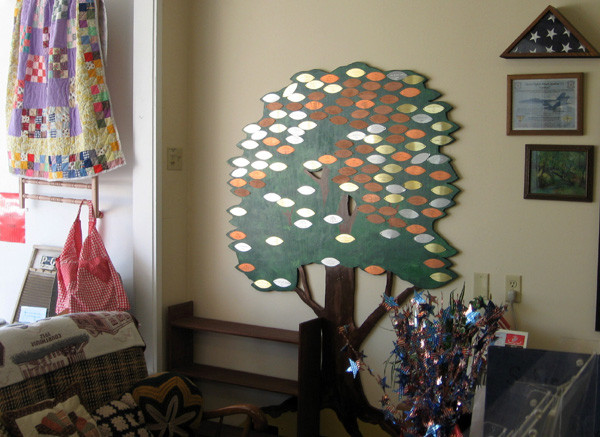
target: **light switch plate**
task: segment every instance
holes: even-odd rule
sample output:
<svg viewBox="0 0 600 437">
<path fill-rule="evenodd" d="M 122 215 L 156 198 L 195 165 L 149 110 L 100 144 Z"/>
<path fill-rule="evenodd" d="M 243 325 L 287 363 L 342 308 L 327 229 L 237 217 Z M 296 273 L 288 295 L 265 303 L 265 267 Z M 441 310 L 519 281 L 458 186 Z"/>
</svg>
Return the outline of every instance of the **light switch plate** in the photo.
<svg viewBox="0 0 600 437">
<path fill-rule="evenodd" d="M 474 297 L 481 296 L 485 298 L 485 299 L 489 299 L 489 277 L 490 277 L 489 273 L 474 273 Z"/>
<path fill-rule="evenodd" d="M 182 158 L 183 150 L 180 148 L 167 148 L 167 170 L 173 170 L 178 171 L 182 170 Z"/>
</svg>

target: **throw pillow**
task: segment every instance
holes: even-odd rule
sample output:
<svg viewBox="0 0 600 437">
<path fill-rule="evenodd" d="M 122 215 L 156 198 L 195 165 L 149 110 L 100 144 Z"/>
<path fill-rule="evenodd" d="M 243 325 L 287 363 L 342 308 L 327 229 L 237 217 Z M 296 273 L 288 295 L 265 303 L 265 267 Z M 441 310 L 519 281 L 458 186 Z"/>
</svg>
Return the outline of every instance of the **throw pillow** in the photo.
<svg viewBox="0 0 600 437">
<path fill-rule="evenodd" d="M 47 435 L 101 437 L 95 422 L 81 403 L 78 395 L 71 390 L 61 395 L 17 410 L 8 411 L 3 413 L 4 420 L 11 433 L 16 436 Z"/>
<path fill-rule="evenodd" d="M 144 379 L 133 386 L 132 391 L 133 398 L 142 410 L 146 423 L 146 427 L 153 435 L 161 437 L 186 436 L 193 434 L 193 430 L 199 426 L 202 416 L 203 399 L 200 390 L 193 382 L 183 375 L 173 372 L 163 372 Z"/>
<path fill-rule="evenodd" d="M 112 401 L 96 410 L 92 416 L 96 422 L 102 436 L 107 437 L 115 436 L 132 437 L 149 437 L 150 435 L 145 428 L 145 423 L 143 414 L 130 393 L 126 393 L 118 400 Z"/>
</svg>

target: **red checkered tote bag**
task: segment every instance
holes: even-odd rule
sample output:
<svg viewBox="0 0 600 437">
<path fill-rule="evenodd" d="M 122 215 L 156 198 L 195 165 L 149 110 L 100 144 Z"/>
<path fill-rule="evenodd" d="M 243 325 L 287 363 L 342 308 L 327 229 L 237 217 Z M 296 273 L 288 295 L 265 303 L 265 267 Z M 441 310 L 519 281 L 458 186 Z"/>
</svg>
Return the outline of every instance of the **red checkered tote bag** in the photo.
<svg viewBox="0 0 600 437">
<path fill-rule="evenodd" d="M 123 287 L 122 282 L 109 257 L 100 235 L 96 228 L 96 219 L 91 202 L 86 202 L 89 208 L 88 234 L 83 244 L 80 217 L 82 202 L 80 206 L 75 220 L 71 228 L 60 256 L 56 259 L 58 292 L 56 314 L 96 311 L 123 311 L 131 308 Z"/>
</svg>

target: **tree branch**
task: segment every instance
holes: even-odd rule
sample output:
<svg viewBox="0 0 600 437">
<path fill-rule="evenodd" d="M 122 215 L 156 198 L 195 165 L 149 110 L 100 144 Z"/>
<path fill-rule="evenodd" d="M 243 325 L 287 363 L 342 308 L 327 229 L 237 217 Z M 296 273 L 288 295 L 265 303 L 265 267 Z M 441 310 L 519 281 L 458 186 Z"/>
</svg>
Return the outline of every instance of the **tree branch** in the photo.
<svg viewBox="0 0 600 437">
<path fill-rule="evenodd" d="M 317 175 L 310 171 L 306 169 L 304 169 L 304 173 L 308 175 L 309 177 L 315 181 L 315 182 L 320 183 L 320 179 Z"/>
<path fill-rule="evenodd" d="M 350 336 L 350 340 L 354 348 L 359 349 L 361 345 L 369 334 L 380 320 L 388 311 L 383 301 L 365 320 Z M 414 286 L 406 289 L 393 300 L 400 306 L 419 288 Z M 386 296 L 391 296 L 393 284 L 394 274 L 388 270 L 386 273 L 386 286 L 384 292 Z"/>
<path fill-rule="evenodd" d="M 340 224 L 340 232 L 346 233 L 350 233 L 352 229 L 353 223 L 356 217 L 356 213 L 350 209 L 351 203 L 351 197 L 344 193 L 340 199 L 337 212 L 339 216 L 343 218 L 343 220 Z"/>
<path fill-rule="evenodd" d="M 311 172 L 306 169 L 303 170 L 308 176 L 320 186 L 323 202 L 324 205 L 327 200 L 329 188 L 329 180 L 330 168 L 327 166 L 325 166 L 322 171 L 320 177 L 315 174 L 316 173 Z"/>
<path fill-rule="evenodd" d="M 306 277 L 306 272 L 304 266 L 300 266 L 298 269 L 301 285 L 296 287 L 295 290 L 296 292 L 303 302 L 307 304 L 315 313 L 317 317 L 323 317 L 326 310 L 313 299 L 311 290 Z"/>
</svg>

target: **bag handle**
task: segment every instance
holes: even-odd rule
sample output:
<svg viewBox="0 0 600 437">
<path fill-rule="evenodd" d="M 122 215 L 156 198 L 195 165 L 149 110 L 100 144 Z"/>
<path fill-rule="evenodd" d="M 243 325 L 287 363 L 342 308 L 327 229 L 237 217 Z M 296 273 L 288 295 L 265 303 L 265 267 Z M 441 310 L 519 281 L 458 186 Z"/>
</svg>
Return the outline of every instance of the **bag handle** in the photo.
<svg viewBox="0 0 600 437">
<path fill-rule="evenodd" d="M 96 217 L 94 213 L 94 209 L 92 201 L 88 200 L 82 200 L 79 206 L 78 214 L 77 215 L 77 219 L 79 219 L 82 207 L 85 203 L 88 207 L 89 212 L 88 225 L 88 231 L 96 226 Z"/>
</svg>

